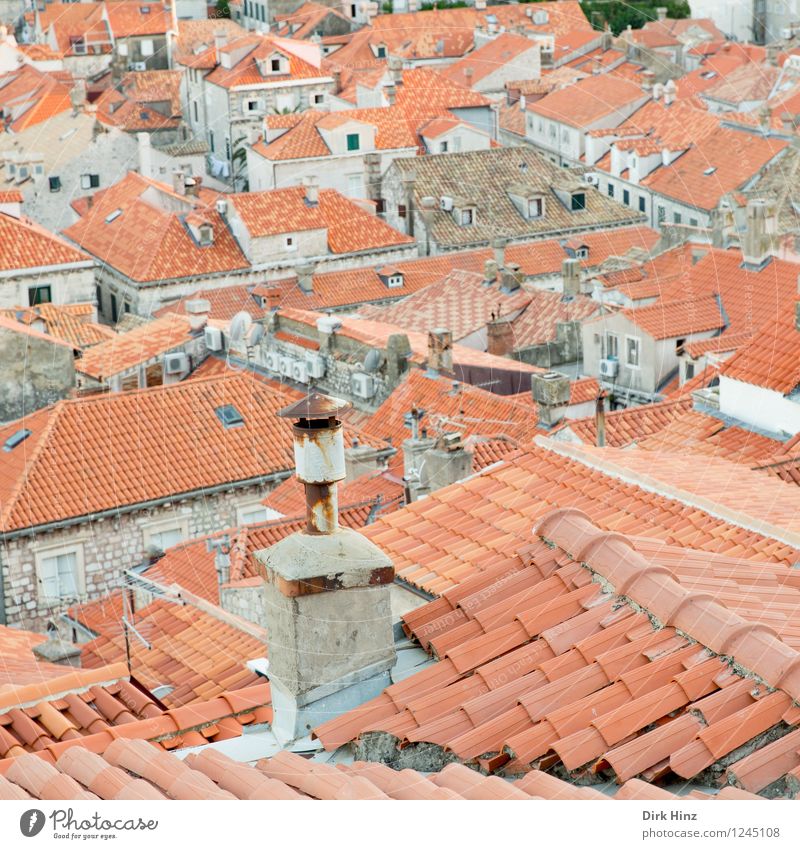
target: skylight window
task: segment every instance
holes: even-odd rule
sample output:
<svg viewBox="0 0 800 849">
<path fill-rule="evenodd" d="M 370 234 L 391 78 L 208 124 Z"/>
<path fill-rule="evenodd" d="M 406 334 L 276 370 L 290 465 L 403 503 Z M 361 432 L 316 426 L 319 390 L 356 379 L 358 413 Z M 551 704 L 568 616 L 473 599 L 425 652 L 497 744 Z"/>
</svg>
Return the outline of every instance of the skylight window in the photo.
<svg viewBox="0 0 800 849">
<path fill-rule="evenodd" d="M 234 405 L 225 405 L 215 409 L 215 413 L 223 425 L 227 429 L 244 426 L 244 420 L 241 414 Z"/>
<path fill-rule="evenodd" d="M 105 218 L 105 223 L 110 224 L 119 217 L 122 213 L 122 209 L 116 209 Z"/>
<path fill-rule="evenodd" d="M 32 431 L 28 429 L 20 429 L 10 436 L 5 442 L 3 446 L 3 451 L 8 453 L 25 440 L 32 434 Z"/>
<path fill-rule="evenodd" d="M 715 165 L 707 168 L 703 171 L 704 175 L 708 176 L 712 174 L 717 170 Z"/>
</svg>

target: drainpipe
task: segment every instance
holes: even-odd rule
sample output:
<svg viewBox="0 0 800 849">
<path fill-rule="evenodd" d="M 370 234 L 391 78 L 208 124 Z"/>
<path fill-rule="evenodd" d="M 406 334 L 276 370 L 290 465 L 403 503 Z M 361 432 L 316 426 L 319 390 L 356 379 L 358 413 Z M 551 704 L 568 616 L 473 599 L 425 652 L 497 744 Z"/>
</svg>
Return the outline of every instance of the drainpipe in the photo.
<svg viewBox="0 0 800 849">
<path fill-rule="evenodd" d="M 0 552 L 0 625 L 7 625 L 5 598 L 4 583 L 5 578 L 4 573 L 4 567 L 2 559 L 2 555 Z"/>
</svg>

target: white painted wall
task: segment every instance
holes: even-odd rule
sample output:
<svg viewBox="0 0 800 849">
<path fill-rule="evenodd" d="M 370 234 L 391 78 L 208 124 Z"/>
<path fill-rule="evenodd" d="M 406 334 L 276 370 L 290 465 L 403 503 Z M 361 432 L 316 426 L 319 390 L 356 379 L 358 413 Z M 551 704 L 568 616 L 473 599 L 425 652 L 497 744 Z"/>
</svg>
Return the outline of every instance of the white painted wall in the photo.
<svg viewBox="0 0 800 849">
<path fill-rule="evenodd" d="M 692 18 L 710 18 L 722 32 L 738 41 L 748 41 L 752 40 L 753 6 L 753 0 L 692 0 L 691 5 Z"/>
<path fill-rule="evenodd" d="M 789 399 L 778 392 L 721 375 L 719 392 L 720 402 L 720 412 L 740 420 L 748 424 L 774 432 L 784 431 L 793 435 L 800 432 L 800 403 Z"/>
</svg>

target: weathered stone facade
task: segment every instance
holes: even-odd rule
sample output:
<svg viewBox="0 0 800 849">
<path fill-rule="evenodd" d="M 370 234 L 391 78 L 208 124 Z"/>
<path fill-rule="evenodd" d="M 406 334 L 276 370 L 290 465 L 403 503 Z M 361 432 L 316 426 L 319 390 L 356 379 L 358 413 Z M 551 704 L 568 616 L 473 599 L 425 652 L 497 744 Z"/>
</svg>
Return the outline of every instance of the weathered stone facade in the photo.
<svg viewBox="0 0 800 849">
<path fill-rule="evenodd" d="M 146 555 L 148 534 L 156 530 L 181 524 L 186 539 L 222 530 L 238 524 L 238 509 L 259 501 L 275 486 L 274 482 L 237 488 L 233 482 L 227 491 L 181 499 L 179 495 L 171 503 L 74 525 L 57 530 L 4 540 L 0 549 L 0 564 L 2 568 L 6 623 L 30 630 L 43 630 L 51 620 L 56 621 L 72 602 L 51 603 L 40 597 L 37 573 L 37 556 L 45 552 L 77 549 L 82 551 L 82 600 L 97 598 L 122 585 L 124 571 L 142 562 Z"/>
</svg>

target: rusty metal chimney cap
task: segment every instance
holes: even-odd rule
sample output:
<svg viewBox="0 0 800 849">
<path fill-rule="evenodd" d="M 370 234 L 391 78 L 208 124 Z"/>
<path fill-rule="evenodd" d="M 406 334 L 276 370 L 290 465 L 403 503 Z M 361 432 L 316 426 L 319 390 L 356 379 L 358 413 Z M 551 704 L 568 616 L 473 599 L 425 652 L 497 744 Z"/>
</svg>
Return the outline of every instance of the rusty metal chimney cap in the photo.
<svg viewBox="0 0 800 849">
<path fill-rule="evenodd" d="M 294 403 L 278 411 L 277 415 L 282 418 L 301 419 L 324 419 L 335 417 L 340 413 L 349 409 L 353 406 L 349 401 L 315 391 Z"/>
</svg>

